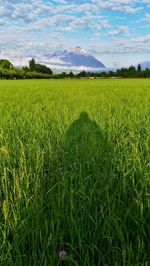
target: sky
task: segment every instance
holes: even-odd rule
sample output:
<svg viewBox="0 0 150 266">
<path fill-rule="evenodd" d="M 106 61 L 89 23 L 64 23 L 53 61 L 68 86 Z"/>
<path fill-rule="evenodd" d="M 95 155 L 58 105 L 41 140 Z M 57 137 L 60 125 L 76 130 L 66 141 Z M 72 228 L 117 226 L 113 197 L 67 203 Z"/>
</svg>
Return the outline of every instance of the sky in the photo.
<svg viewBox="0 0 150 266">
<path fill-rule="evenodd" d="M 31 57 L 40 58 L 46 54 L 51 54 L 56 51 L 61 50 L 71 50 L 78 46 L 80 46 L 98 59 L 108 67 L 118 67 L 127 66 L 150 60 L 150 0 L 81 0 L 23 0 L 0 0 L 0 58 L 7 58 L 17 66 L 26 64 Z"/>
</svg>

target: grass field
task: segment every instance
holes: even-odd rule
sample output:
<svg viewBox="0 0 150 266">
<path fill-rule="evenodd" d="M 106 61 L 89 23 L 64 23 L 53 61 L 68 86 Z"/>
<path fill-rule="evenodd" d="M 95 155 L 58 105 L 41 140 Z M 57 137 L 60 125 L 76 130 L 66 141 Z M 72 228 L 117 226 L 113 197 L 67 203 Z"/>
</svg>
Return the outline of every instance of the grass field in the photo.
<svg viewBox="0 0 150 266">
<path fill-rule="evenodd" d="M 48 80 L 0 81 L 0 209 L 0 266 L 53 266 L 60 265 L 93 266 L 114 266 L 150 265 L 150 80 Z M 63 249 L 66 253 L 65 261 L 58 257 Z"/>
</svg>

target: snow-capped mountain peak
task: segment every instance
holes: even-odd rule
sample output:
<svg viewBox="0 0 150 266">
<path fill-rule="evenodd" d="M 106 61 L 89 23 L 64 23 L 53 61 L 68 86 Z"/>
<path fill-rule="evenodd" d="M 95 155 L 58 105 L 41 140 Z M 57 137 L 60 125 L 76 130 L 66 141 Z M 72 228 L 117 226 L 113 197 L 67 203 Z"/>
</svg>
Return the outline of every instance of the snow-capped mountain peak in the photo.
<svg viewBox="0 0 150 266">
<path fill-rule="evenodd" d="M 97 69 L 96 70 L 105 68 L 104 64 L 102 63 L 97 59 L 93 56 L 88 53 L 87 51 L 80 47 L 76 47 L 76 48 L 69 51 L 65 50 L 54 52 L 53 54 L 49 54 L 45 55 L 45 59 L 44 60 L 46 64 L 52 68 L 68 69 L 83 70 L 91 71 L 95 69 Z"/>
<path fill-rule="evenodd" d="M 88 52 L 83 49 L 80 47 L 76 47 L 75 49 L 75 53 L 83 55 L 88 55 Z"/>
</svg>

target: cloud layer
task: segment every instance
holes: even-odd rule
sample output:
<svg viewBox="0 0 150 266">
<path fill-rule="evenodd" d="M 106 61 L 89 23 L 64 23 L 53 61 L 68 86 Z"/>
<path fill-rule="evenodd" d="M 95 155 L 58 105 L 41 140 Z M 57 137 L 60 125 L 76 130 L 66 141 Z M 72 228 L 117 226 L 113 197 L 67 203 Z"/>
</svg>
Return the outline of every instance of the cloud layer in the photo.
<svg viewBox="0 0 150 266">
<path fill-rule="evenodd" d="M 135 63 L 139 61 L 147 59 L 150 52 L 150 2 L 149 0 L 107 0 L 109 1 L 99 0 L 82 1 L 74 0 L 55 0 L 51 1 L 45 0 L 26 0 L 22 1 L 18 0 L 0 0 L 0 57 L 6 57 L 12 60 L 15 64 L 19 65 L 26 64 L 29 58 L 36 56 L 37 58 L 45 54 L 64 49 L 71 49 L 76 46 L 81 46 L 100 59 L 106 65 L 111 66 Z"/>
</svg>

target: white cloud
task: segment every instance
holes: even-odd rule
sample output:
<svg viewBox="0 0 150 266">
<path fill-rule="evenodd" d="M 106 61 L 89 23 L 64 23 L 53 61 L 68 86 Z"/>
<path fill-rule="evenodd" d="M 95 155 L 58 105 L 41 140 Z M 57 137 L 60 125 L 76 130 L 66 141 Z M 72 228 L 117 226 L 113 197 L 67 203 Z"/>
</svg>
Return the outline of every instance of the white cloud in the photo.
<svg viewBox="0 0 150 266">
<path fill-rule="evenodd" d="M 150 16 L 148 11 L 150 0 L 98 0 L 84 1 L 80 4 L 75 0 L 55 0 L 51 1 L 37 0 L 26 0 L 22 1 L 16 0 L 8 0 L 2 1 L 0 0 L 0 46 L 1 56 L 7 56 L 13 60 L 19 62 L 23 62 L 23 58 L 27 58 L 31 56 L 40 55 L 63 49 L 68 49 L 78 45 L 85 47 L 95 55 L 100 55 L 126 54 L 132 53 L 135 54 L 150 53 L 150 46 L 149 35 L 142 36 L 142 30 L 149 25 L 145 22 L 150 20 Z M 141 31 L 141 37 L 137 37 L 137 27 L 136 19 L 141 19 L 138 31 Z M 132 35 L 129 37 L 129 30 Z M 146 9 L 142 9 L 144 4 Z M 131 17 L 133 22 L 131 25 Z M 128 25 L 130 18 L 130 26 Z M 111 38 L 115 35 L 115 39 Z M 135 29 L 134 34 L 132 29 Z"/>
<path fill-rule="evenodd" d="M 108 33 L 109 36 L 114 36 L 123 34 L 127 34 L 129 31 L 128 26 L 118 26 L 117 28 L 113 30 Z"/>
<path fill-rule="evenodd" d="M 150 21 L 150 14 L 148 13 L 146 13 L 145 16 L 145 20 Z"/>
<path fill-rule="evenodd" d="M 121 0 L 123 1 L 117 0 L 111 0 L 107 1 L 99 0 L 92 0 L 92 2 L 96 4 L 98 8 L 102 10 L 103 9 L 105 9 L 117 11 L 121 11 L 121 12 L 134 14 L 134 13 L 138 12 L 139 8 L 136 7 L 132 4 L 134 4 L 134 0 L 130 1 L 131 0 Z"/>
</svg>

